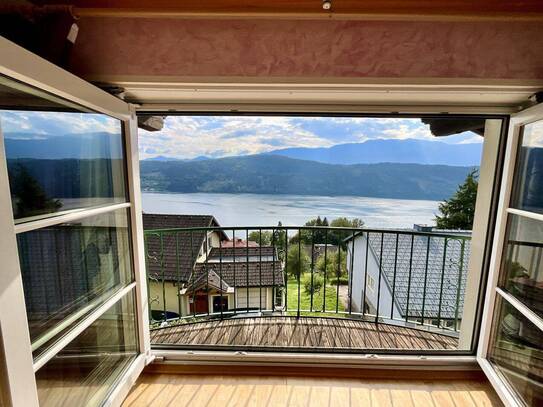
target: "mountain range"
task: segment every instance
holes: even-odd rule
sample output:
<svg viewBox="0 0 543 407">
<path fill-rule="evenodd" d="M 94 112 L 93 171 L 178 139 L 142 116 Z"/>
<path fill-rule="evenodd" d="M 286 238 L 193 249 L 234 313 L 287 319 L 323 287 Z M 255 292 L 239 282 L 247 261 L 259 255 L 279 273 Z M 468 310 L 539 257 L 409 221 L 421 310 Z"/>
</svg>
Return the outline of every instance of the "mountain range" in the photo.
<svg viewBox="0 0 543 407">
<path fill-rule="evenodd" d="M 142 190 L 149 191 L 184 193 L 204 192 L 213 193 L 295 194 L 300 195 L 357 196 L 408 199 L 419 199 L 440 200 L 450 197 L 469 172 L 474 168 L 470 166 L 457 166 L 390 163 L 342 165 L 295 159 L 271 154 L 264 154 L 195 161 L 142 161 L 140 166 Z"/>
<path fill-rule="evenodd" d="M 261 154 L 219 158 L 201 156 L 191 159 L 177 159 L 163 156 L 141 161 L 141 182 L 143 190 L 167 192 L 195 192 L 356 196 L 415 199 L 432 199 L 439 200 L 450 197 L 471 169 L 479 164 L 482 144 L 466 144 L 454 145 L 441 142 L 408 139 L 404 140 L 372 140 L 361 143 L 343 144 L 327 148 L 289 148 Z M 68 180 L 73 175 L 76 184 L 78 174 L 88 172 L 100 160 L 111 158 L 118 161 L 122 156 L 122 143 L 120 134 L 100 133 L 76 134 L 53 136 L 19 133 L 5 133 L 6 154 L 12 165 L 24 164 L 37 179 L 60 175 Z M 54 191 L 54 196 L 67 195 L 66 191 Z"/>
<path fill-rule="evenodd" d="M 482 143 L 451 144 L 439 141 L 432 141 L 413 139 L 375 139 L 359 143 L 339 144 L 331 147 L 309 148 L 289 148 L 272 151 L 266 154 L 279 155 L 291 158 L 315 161 L 330 164 L 367 164 L 388 162 L 401 163 L 434 164 L 457 166 L 478 166 L 481 160 L 482 148 Z"/>
</svg>

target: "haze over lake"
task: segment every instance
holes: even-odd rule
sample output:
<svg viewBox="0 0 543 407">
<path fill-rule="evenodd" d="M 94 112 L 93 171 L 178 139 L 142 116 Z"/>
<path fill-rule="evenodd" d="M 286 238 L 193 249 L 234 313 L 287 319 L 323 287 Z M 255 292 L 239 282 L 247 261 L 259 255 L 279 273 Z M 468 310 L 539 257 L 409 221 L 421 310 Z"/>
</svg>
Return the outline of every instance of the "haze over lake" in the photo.
<svg viewBox="0 0 543 407">
<path fill-rule="evenodd" d="M 143 193 L 143 211 L 149 213 L 208 215 L 214 215 L 221 226 L 274 226 L 280 221 L 286 226 L 301 226 L 308 220 L 318 216 L 332 220 L 339 217 L 361 218 L 367 227 L 380 228 L 411 228 L 415 223 L 433 224 L 435 215 L 438 211 L 438 201 L 389 199 L 362 197 L 339 197 L 292 195 L 234 194 L 210 193 Z"/>
</svg>

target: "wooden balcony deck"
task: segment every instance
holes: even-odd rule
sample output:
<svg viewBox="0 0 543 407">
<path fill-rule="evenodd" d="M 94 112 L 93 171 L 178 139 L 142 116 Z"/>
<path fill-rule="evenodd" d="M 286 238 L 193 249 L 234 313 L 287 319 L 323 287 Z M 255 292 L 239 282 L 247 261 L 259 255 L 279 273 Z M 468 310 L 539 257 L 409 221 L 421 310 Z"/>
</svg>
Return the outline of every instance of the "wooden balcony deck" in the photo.
<svg viewBox="0 0 543 407">
<path fill-rule="evenodd" d="M 197 346 L 260 348 L 268 347 L 301 349 L 306 348 L 314 349 L 343 350 L 355 349 L 366 350 L 456 350 L 458 345 L 458 338 L 416 329 L 386 324 L 361 321 L 351 319 L 333 318 L 256 317 L 207 321 L 155 329 L 151 331 L 151 342 L 155 344 L 193 346 Z"/>
</svg>

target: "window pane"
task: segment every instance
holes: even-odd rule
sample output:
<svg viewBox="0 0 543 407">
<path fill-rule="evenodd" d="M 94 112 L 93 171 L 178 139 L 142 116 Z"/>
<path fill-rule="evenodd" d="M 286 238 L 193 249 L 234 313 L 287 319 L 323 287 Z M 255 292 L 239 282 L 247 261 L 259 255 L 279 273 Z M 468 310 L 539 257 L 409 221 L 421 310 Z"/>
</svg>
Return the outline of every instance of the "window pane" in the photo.
<svg viewBox="0 0 543 407">
<path fill-rule="evenodd" d="M 542 341 L 543 333 L 533 324 L 513 307 L 498 295 L 496 314 L 497 318 L 494 322 L 494 328 L 489 355 L 489 359 L 511 384 L 526 404 L 532 406 L 543 405 L 543 346 Z"/>
<path fill-rule="evenodd" d="M 110 297 L 113 292 L 133 281 L 133 277 L 130 253 L 129 227 L 127 208 L 103 214 L 89 217 L 73 222 L 58 225 L 24 233 L 18 234 L 18 246 L 31 339 L 36 356 L 44 350 L 75 322 Z"/>
<path fill-rule="evenodd" d="M 543 223 L 517 215 L 509 215 L 504 256 L 502 267 L 502 279 L 501 286 L 525 304 L 533 311 L 543 317 Z"/>
<path fill-rule="evenodd" d="M 36 375 L 40 406 L 96 406 L 102 403 L 115 381 L 135 357 L 137 353 L 137 339 L 135 317 L 134 296 L 132 292 L 124 297 L 85 330 L 59 353 L 39 370 Z"/>
<path fill-rule="evenodd" d="M 126 178 L 123 158 L 124 154 L 121 122 L 108 116 L 76 109 L 73 105 L 61 104 L 58 98 L 51 102 L 50 97 L 0 77 L 0 130 L 4 138 L 9 174 L 12 204 L 15 219 L 21 221 L 33 220 L 57 212 L 126 201 Z"/>
<path fill-rule="evenodd" d="M 527 125 L 523 127 L 519 149 L 517 156 L 517 163 L 511 205 L 516 208 L 534 212 L 543 213 L 543 121 L 539 121 Z"/>
</svg>

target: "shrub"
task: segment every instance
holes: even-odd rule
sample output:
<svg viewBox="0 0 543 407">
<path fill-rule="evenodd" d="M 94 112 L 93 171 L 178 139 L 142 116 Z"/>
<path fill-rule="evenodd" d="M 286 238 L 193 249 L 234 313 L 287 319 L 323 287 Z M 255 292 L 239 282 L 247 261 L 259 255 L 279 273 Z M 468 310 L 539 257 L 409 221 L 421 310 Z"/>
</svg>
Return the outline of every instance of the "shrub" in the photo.
<svg viewBox="0 0 543 407">
<path fill-rule="evenodd" d="M 346 285 L 350 282 L 349 281 L 347 276 L 341 276 L 338 278 L 334 277 L 330 279 L 329 280 L 329 284 L 333 286 L 338 285 L 338 279 L 339 281 L 339 285 Z"/>
<path fill-rule="evenodd" d="M 340 266 L 339 273 L 341 277 L 347 274 L 346 259 L 346 255 L 343 251 L 342 253 L 337 252 L 333 253 L 328 253 L 326 260 L 326 265 L 325 262 L 324 255 L 321 255 L 317 261 L 316 266 L 317 272 L 324 274 L 326 270 L 326 276 L 331 278 L 337 276 L 338 272 L 338 261 L 340 262 Z"/>
<path fill-rule="evenodd" d="M 318 274 L 314 274 L 312 279 L 311 274 L 306 274 L 303 278 L 302 285 L 303 283 L 304 290 L 306 294 L 311 295 L 320 292 L 324 284 L 324 278 Z"/>
</svg>

